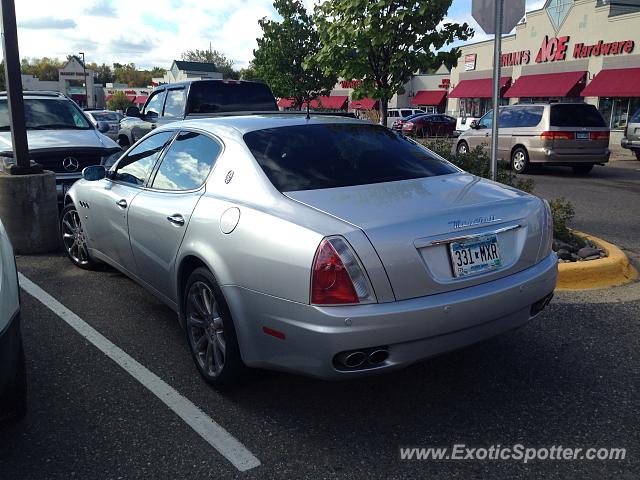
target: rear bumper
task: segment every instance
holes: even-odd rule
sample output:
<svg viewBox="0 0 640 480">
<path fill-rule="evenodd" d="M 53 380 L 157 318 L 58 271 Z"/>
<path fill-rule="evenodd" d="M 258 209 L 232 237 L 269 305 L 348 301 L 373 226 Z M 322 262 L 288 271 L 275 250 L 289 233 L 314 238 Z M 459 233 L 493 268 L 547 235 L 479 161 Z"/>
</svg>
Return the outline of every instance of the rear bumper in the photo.
<svg viewBox="0 0 640 480">
<path fill-rule="evenodd" d="M 611 153 L 609 149 L 602 151 L 604 152 L 596 153 L 564 154 L 552 149 L 546 148 L 532 148 L 528 150 L 530 161 L 534 163 L 546 163 L 558 165 L 568 165 L 568 166 L 580 164 L 601 164 L 608 163 Z"/>
<path fill-rule="evenodd" d="M 621 145 L 623 148 L 635 150 L 635 149 L 639 149 L 640 151 L 640 140 L 631 140 L 625 137 L 624 136 L 621 140 Z"/>
<path fill-rule="evenodd" d="M 533 318 L 532 305 L 554 291 L 557 273 L 557 257 L 553 253 L 541 262 L 526 270 L 498 280 L 451 292 L 389 303 L 339 307 L 319 307 L 292 302 L 234 286 L 222 287 L 234 318 L 243 359 L 248 366 L 294 372 L 326 379 L 342 379 L 376 373 L 403 367 L 438 354 L 469 345 L 521 326 Z M 340 352 L 380 347 L 387 347 L 389 355 L 386 361 L 373 367 L 357 370 L 337 369 L 333 358 Z M 263 332 L 263 326 L 282 332 L 286 339 L 275 338 Z"/>
</svg>

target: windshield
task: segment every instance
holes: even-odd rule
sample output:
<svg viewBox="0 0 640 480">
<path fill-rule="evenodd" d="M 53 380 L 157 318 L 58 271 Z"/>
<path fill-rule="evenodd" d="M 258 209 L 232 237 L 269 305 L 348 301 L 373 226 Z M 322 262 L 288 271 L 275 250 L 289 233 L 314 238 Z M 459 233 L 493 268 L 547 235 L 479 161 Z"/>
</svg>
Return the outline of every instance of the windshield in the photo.
<svg viewBox="0 0 640 480">
<path fill-rule="evenodd" d="M 41 129 L 45 130 L 52 129 L 88 129 L 93 128 L 77 106 L 71 100 L 63 100 L 59 98 L 53 98 L 49 99 L 24 99 L 25 119 L 27 130 L 34 130 Z M 8 108 L 6 98 L 0 101 L 0 130 L 9 130 L 9 119 Z"/>
<path fill-rule="evenodd" d="M 274 128 L 250 132 L 244 135 L 245 142 L 271 182 L 281 192 L 330 188 L 405 180 L 453 173 L 457 171 L 453 166 L 437 157 L 425 148 L 381 126 L 347 123 L 341 124 L 306 125 Z"/>
</svg>

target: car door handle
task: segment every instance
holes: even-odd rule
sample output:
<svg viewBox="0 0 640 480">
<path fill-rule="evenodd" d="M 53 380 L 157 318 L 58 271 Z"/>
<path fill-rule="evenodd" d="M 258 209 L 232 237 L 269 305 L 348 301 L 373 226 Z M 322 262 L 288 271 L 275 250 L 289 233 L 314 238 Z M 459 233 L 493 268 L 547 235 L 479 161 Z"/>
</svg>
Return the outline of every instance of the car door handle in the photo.
<svg viewBox="0 0 640 480">
<path fill-rule="evenodd" d="M 170 222 L 175 225 L 181 226 L 184 225 L 185 221 L 181 214 L 175 214 L 174 215 L 168 216 L 167 219 Z"/>
<path fill-rule="evenodd" d="M 127 206 L 127 201 L 124 199 L 122 199 L 118 201 L 117 200 L 116 205 L 123 209 L 125 209 Z"/>
</svg>

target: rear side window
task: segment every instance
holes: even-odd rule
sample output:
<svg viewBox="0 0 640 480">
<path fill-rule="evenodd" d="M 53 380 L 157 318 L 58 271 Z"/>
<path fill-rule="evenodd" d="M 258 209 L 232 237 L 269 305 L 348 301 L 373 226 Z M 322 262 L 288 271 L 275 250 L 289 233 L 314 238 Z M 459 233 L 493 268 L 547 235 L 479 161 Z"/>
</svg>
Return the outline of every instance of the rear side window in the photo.
<svg viewBox="0 0 640 480">
<path fill-rule="evenodd" d="M 268 86 L 262 83 L 244 82 L 206 81 L 193 83 L 190 88 L 188 109 L 189 113 L 209 113 L 243 111 L 278 111 L 275 100 Z"/>
<path fill-rule="evenodd" d="M 340 124 L 304 125 L 258 130 L 244 135 L 245 142 L 271 182 L 281 192 L 330 188 L 395 181 L 449 174 L 457 171 L 452 165 L 440 159 L 424 148 L 382 126 L 345 123 Z"/>
<path fill-rule="evenodd" d="M 164 109 L 164 117 L 182 117 L 183 113 L 184 113 L 185 93 L 184 89 L 178 89 L 176 90 L 170 90 L 168 91 Z"/>
<path fill-rule="evenodd" d="M 631 118 L 630 122 L 628 123 L 640 123 L 640 109 L 636 111 Z"/>
<path fill-rule="evenodd" d="M 181 132 L 168 149 L 154 178 L 152 188 L 175 191 L 197 189 L 203 184 L 221 150 L 221 145 L 207 136 L 193 132 Z"/>
<path fill-rule="evenodd" d="M 558 104 L 556 105 L 551 105 L 550 122 L 551 126 L 560 127 L 607 127 L 607 125 L 595 106 L 588 104 Z"/>
</svg>

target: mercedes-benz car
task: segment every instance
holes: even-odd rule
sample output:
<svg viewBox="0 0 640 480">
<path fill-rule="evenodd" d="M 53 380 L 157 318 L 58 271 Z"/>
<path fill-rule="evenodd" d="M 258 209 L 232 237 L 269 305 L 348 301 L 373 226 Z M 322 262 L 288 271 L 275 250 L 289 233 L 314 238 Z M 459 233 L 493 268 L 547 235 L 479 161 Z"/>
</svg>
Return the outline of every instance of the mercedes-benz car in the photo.
<svg viewBox="0 0 640 480">
<path fill-rule="evenodd" d="M 86 166 L 110 162 L 110 157 L 120 155 L 123 151 L 114 141 L 104 135 L 110 128 L 108 123 L 99 121 L 94 125 L 74 101 L 57 92 L 23 91 L 26 128 L 30 158 L 56 174 L 56 187 L 59 200 L 63 201 L 64 193 L 81 175 L 82 169 Z M 10 129 L 6 92 L 0 92 L 0 168 L 5 168 L 13 162 L 12 139 Z"/>
<path fill-rule="evenodd" d="M 25 361 L 22 340 L 20 320 L 20 300 L 16 266 L 13 248 L 2 223 L 0 221 L 0 422 L 22 418 L 26 412 L 26 398 L 27 390 Z"/>
<path fill-rule="evenodd" d="M 225 385 L 241 377 L 247 367 L 275 369 L 330 379 L 340 379 L 392 370 L 524 325 L 547 305 L 554 292 L 558 261 L 552 250 L 552 223 L 549 205 L 535 196 L 466 173 L 415 142 L 384 127 L 353 119 L 325 116 L 258 114 L 177 122 L 152 131 L 127 151 L 108 171 L 102 166 L 86 167 L 82 179 L 67 192 L 60 228 L 67 255 L 76 266 L 89 269 L 103 261 L 126 273 L 177 312 L 196 365 L 203 377 L 214 385 Z"/>
</svg>

